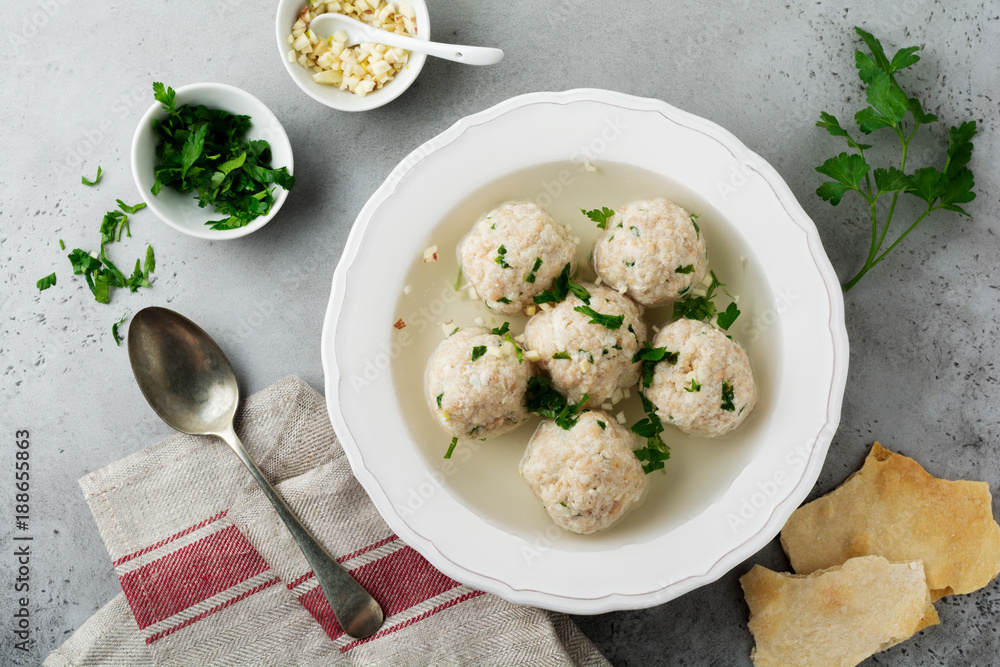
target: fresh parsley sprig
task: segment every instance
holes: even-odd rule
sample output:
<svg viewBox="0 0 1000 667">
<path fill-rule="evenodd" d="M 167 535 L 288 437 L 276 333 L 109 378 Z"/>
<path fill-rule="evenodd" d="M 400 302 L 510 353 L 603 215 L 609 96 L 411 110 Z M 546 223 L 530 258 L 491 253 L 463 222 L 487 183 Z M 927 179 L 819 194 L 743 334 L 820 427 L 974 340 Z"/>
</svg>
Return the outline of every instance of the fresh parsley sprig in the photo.
<svg viewBox="0 0 1000 667">
<path fill-rule="evenodd" d="M 677 363 L 679 356 L 679 352 L 671 352 L 665 347 L 654 348 L 648 341 L 643 341 L 642 346 L 633 356 L 632 363 L 641 363 L 642 386 L 648 388 L 651 384 L 655 366 L 658 362 L 665 361 L 672 365 Z"/>
<path fill-rule="evenodd" d="M 579 210 L 591 220 L 596 223 L 598 228 L 602 229 L 606 229 L 609 219 L 615 215 L 615 212 L 607 207 L 603 207 L 600 209 L 596 209 L 590 210 L 581 209 Z"/>
<path fill-rule="evenodd" d="M 601 325 L 611 330 L 618 330 L 622 325 L 624 321 L 624 315 L 619 315 L 615 316 L 600 313 L 587 305 L 575 307 L 574 311 L 585 315 L 591 318 L 588 323 L 592 323 Z"/>
<path fill-rule="evenodd" d="M 855 56 L 858 76 L 865 85 L 868 106 L 856 113 L 854 117 L 861 132 L 866 135 L 887 127 L 897 135 L 902 149 L 899 166 L 871 168 L 864 152 L 873 146 L 856 141 L 832 114 L 821 112 L 817 126 L 825 128 L 832 136 L 841 137 L 855 153 L 842 152 L 815 169 L 832 179 L 821 184 L 816 193 L 836 207 L 847 192 L 856 191 L 868 204 L 872 228 L 869 252 L 862 267 L 855 276 L 843 285 L 847 292 L 904 239 L 921 222 L 934 211 L 943 210 L 969 215 L 960 205 L 975 199 L 973 174 L 968 167 L 973 148 L 972 139 L 977 133 L 976 121 L 967 121 L 948 129 L 948 145 L 943 170 L 924 166 L 910 174 L 906 173 L 908 149 L 919 126 L 939 121 L 936 116 L 925 112 L 919 100 L 903 91 L 894 75 L 920 61 L 916 46 L 902 48 L 889 60 L 879 40 L 857 26 L 855 30 L 869 49 L 870 54 L 857 50 Z M 925 209 L 886 249 L 882 250 L 900 194 L 909 194 L 925 201 Z M 884 196 L 890 196 L 891 200 L 883 222 L 879 221 L 877 202 Z"/>
<path fill-rule="evenodd" d="M 572 293 L 585 303 L 589 305 L 590 301 L 590 293 L 581 285 L 572 281 L 570 277 L 571 266 L 568 262 L 562 271 L 555 281 L 553 285 L 552 289 L 544 291 L 533 298 L 534 303 L 538 304 L 549 303 L 559 303 L 565 300 L 569 293 Z"/>
<path fill-rule="evenodd" d="M 741 313 L 735 302 L 730 303 L 725 311 L 719 312 L 713 300 L 716 289 L 721 289 L 728 297 L 733 298 L 728 292 L 724 283 L 719 280 L 714 271 L 710 271 L 711 283 L 702 297 L 689 293 L 674 303 L 673 314 L 674 319 L 685 318 L 708 321 L 716 316 L 716 324 L 724 330 L 728 330 Z"/>
</svg>

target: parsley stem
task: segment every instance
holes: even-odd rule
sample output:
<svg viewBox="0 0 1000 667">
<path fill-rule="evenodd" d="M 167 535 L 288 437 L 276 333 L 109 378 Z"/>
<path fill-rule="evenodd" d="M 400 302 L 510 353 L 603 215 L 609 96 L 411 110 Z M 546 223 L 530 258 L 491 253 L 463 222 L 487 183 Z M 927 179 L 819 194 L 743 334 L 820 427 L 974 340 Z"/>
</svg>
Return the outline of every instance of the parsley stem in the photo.
<svg viewBox="0 0 1000 667">
<path fill-rule="evenodd" d="M 876 265 L 908 235 L 925 217 L 938 208 L 938 207 L 931 208 L 929 205 L 924 213 L 920 215 L 900 237 L 895 240 L 891 246 L 875 258 L 872 266 Z"/>
</svg>

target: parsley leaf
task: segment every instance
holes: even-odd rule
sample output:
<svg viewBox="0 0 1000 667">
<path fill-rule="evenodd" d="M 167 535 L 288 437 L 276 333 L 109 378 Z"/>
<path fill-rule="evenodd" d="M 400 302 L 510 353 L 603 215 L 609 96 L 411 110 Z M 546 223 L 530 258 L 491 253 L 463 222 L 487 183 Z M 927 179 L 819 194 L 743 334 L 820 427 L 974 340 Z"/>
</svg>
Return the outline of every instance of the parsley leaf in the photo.
<svg viewBox="0 0 1000 667">
<path fill-rule="evenodd" d="M 471 359 L 473 362 L 484 355 L 488 348 L 484 345 L 480 346 L 474 346 L 471 353 Z"/>
<path fill-rule="evenodd" d="M 118 321 L 112 324 L 112 334 L 116 344 L 116 346 L 120 347 L 120 340 L 118 334 L 118 329 L 120 325 L 124 322 L 127 317 L 127 312 L 126 310 Z"/>
<path fill-rule="evenodd" d="M 523 349 L 517 344 L 509 330 L 509 322 L 504 322 L 500 327 L 492 329 L 492 333 L 502 337 L 514 347 L 516 357 L 519 364 L 523 362 Z M 476 357 L 472 358 L 474 362 Z"/>
<path fill-rule="evenodd" d="M 535 261 L 532 268 L 528 274 L 524 278 L 525 281 L 529 283 L 534 283 L 536 280 L 536 274 L 539 269 L 543 263 L 543 259 L 536 257 Z"/>
<path fill-rule="evenodd" d="M 538 295 L 533 298 L 534 303 L 538 304 L 549 303 L 559 303 L 565 300 L 568 294 L 571 292 L 586 304 L 590 304 L 590 295 L 588 291 L 579 284 L 574 282 L 570 278 L 571 265 L 567 263 L 560 274 L 556 279 L 551 290 L 547 290 Z"/>
<path fill-rule="evenodd" d="M 685 391 L 690 393 L 694 392 L 698 392 L 702 389 L 702 384 L 698 383 L 695 378 L 692 378 L 689 385 L 684 387 Z"/>
<path fill-rule="evenodd" d="M 688 274 L 693 273 L 695 269 L 694 266 L 689 264 L 684 266 L 679 266 L 675 269 L 675 273 L 682 274 Z"/>
<path fill-rule="evenodd" d="M 725 288 L 725 284 L 719 280 L 714 271 L 710 271 L 711 282 L 704 296 L 698 296 L 692 293 L 688 293 L 681 299 L 674 302 L 673 319 L 685 318 L 709 321 L 719 312 L 713 300 L 716 289 L 720 289 L 731 297 Z M 731 303 L 724 312 L 718 314 L 716 321 L 719 327 L 727 330 L 741 313 L 734 303 Z"/>
<path fill-rule="evenodd" d="M 543 417 L 553 419 L 560 428 L 568 430 L 575 426 L 589 396 L 585 394 L 577 404 L 568 404 L 565 398 L 551 386 L 551 381 L 546 376 L 536 376 L 529 379 L 527 392 L 525 398 L 525 406 L 528 411 Z"/>
<path fill-rule="evenodd" d="M 450 445 L 444 456 L 445 459 L 450 459 L 457 445 L 458 441 L 458 437 L 453 437 L 451 441 Z"/>
<path fill-rule="evenodd" d="M 867 106 L 856 113 L 855 118 L 862 133 L 869 134 L 883 128 L 890 128 L 900 141 L 901 155 L 898 166 L 871 168 L 864 152 L 873 146 L 856 142 L 833 115 L 822 111 L 817 126 L 825 128 L 832 136 L 842 137 L 855 153 L 842 153 L 824 162 L 816 171 L 835 179 L 821 184 L 816 194 L 836 206 L 847 192 L 855 191 L 865 200 L 870 212 L 872 231 L 868 254 L 859 272 L 844 284 L 844 291 L 849 290 L 890 252 L 929 214 L 941 209 L 969 216 L 961 205 L 974 200 L 974 176 L 967 166 L 971 158 L 973 137 L 977 134 L 976 121 L 967 121 L 948 130 L 948 146 L 944 169 L 927 166 L 917 168 L 911 175 L 906 172 L 907 157 L 911 142 L 920 126 L 938 121 L 937 116 L 925 112 L 919 99 L 908 96 L 896 79 L 897 73 L 919 62 L 919 46 L 902 47 L 889 59 L 879 39 L 858 27 L 854 29 L 870 52 L 856 51 L 855 60 L 859 78 L 865 87 Z M 887 247 L 883 248 L 900 194 L 909 194 L 923 201 L 926 209 Z M 887 210 L 875 204 L 884 195 L 892 195 Z M 878 220 L 880 211 L 886 211 L 883 221 Z"/>
<path fill-rule="evenodd" d="M 722 382 L 721 397 L 722 402 L 720 406 L 722 410 L 731 412 L 735 411 L 734 399 L 735 397 L 733 385 L 727 381 Z"/>
<path fill-rule="evenodd" d="M 568 360 L 571 359 L 570 352 L 567 350 L 564 350 L 553 353 L 551 358 L 554 359 Z"/>
<path fill-rule="evenodd" d="M 93 181 L 87 179 L 84 175 L 81 179 L 82 184 L 89 186 L 93 186 L 99 183 L 101 179 L 102 174 L 102 170 L 100 166 L 98 166 L 97 173 Z"/>
<path fill-rule="evenodd" d="M 590 317 L 589 323 L 599 324 L 611 330 L 618 330 L 622 325 L 624 321 L 624 315 L 619 315 L 615 316 L 603 314 L 598 312 L 589 306 L 585 305 L 576 307 L 575 306 L 574 311 Z"/>
<path fill-rule="evenodd" d="M 437 394 L 436 400 L 437 408 L 440 409 L 442 408 L 442 402 L 444 394 L 443 392 L 438 395 Z"/>
<path fill-rule="evenodd" d="M 741 312 L 738 308 L 735 302 L 729 304 L 726 310 L 717 315 L 716 322 L 719 327 L 724 330 L 728 330 L 738 317 Z"/>
<path fill-rule="evenodd" d="M 117 199 L 116 201 L 120 209 L 125 213 L 130 214 L 134 214 L 140 210 L 146 207 L 146 202 L 141 202 L 133 206 L 126 205 L 121 199 Z"/>
<path fill-rule="evenodd" d="M 43 291 L 55 285 L 56 285 L 56 275 L 54 272 L 40 279 L 36 282 L 36 286 L 39 291 Z"/>
<path fill-rule="evenodd" d="M 642 346 L 633 356 L 632 363 L 641 363 L 642 387 L 650 387 L 655 367 L 655 365 L 663 360 L 672 365 L 676 364 L 679 357 L 679 353 L 670 351 L 665 347 L 655 348 L 647 341 L 643 341 Z"/>
<path fill-rule="evenodd" d="M 607 207 L 603 207 L 600 209 L 595 209 L 588 211 L 584 209 L 579 210 L 591 220 L 596 223 L 598 228 L 603 229 L 607 229 L 607 224 L 610 218 L 615 215 L 615 212 Z"/>
<path fill-rule="evenodd" d="M 511 268 L 510 264 L 506 262 L 505 256 L 507 252 L 505 247 L 502 243 L 497 250 L 498 255 L 494 262 L 498 263 L 503 269 Z"/>
<path fill-rule="evenodd" d="M 639 395 L 646 417 L 633 425 L 631 429 L 635 434 L 647 439 L 647 446 L 634 451 L 635 456 L 640 460 L 644 473 L 648 474 L 664 467 L 664 462 L 670 458 L 670 450 L 660 435 L 665 430 L 657 413 L 655 407 L 643 393 L 639 391 Z"/>
</svg>

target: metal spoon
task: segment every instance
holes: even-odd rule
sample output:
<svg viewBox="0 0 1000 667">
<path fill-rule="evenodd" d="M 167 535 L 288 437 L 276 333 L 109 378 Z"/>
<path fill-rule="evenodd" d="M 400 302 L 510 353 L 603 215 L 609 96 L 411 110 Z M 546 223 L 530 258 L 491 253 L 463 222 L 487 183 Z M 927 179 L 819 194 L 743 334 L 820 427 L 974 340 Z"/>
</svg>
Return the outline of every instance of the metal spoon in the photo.
<svg viewBox="0 0 1000 667">
<path fill-rule="evenodd" d="M 498 63 L 504 57 L 504 52 L 497 48 L 447 44 L 423 40 L 383 30 L 338 13 L 324 13 L 313 18 L 308 27 L 316 35 L 327 39 L 339 29 L 348 35 L 345 47 L 367 42 L 402 48 L 453 61 L 473 65 L 488 65 Z"/>
<path fill-rule="evenodd" d="M 239 391 L 234 369 L 221 348 L 197 325 L 174 311 L 158 307 L 147 307 L 135 314 L 129 327 L 127 341 L 130 362 L 139 387 L 154 411 L 168 424 L 184 434 L 218 436 L 233 449 L 252 474 L 297 542 L 312 569 L 340 625 L 348 635 L 357 638 L 368 637 L 379 629 L 383 621 L 383 612 L 371 595 L 317 542 L 267 480 L 233 431 L 233 420 L 239 399 Z"/>
</svg>

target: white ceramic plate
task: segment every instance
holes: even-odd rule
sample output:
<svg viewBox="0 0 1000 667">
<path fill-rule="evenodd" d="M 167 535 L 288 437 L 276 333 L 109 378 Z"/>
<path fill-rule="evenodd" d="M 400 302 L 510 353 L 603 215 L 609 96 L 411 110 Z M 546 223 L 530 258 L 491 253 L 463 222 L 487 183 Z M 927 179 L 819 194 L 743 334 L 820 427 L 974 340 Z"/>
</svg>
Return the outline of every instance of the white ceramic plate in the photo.
<svg viewBox="0 0 1000 667">
<path fill-rule="evenodd" d="M 813 487 L 838 424 L 849 359 L 841 290 L 814 226 L 777 173 L 723 128 L 661 102 L 596 89 L 522 95 L 462 120 L 409 155 L 389 176 L 360 212 L 335 273 L 321 342 L 330 417 L 355 473 L 392 529 L 450 577 L 517 602 L 565 612 L 587 614 L 657 605 L 714 580 L 767 544 Z M 471 480 L 483 490 L 472 503 L 468 476 L 490 468 L 444 469 L 441 457 L 448 440 L 441 432 L 439 451 L 431 455 L 414 427 L 415 394 L 398 391 L 400 361 L 417 348 L 391 324 L 408 309 L 401 294 L 423 249 L 443 236 L 442 223 L 471 194 L 528 167 L 558 163 L 580 165 L 580 179 L 586 178 L 585 160 L 612 172 L 628 164 L 676 185 L 712 212 L 715 239 L 725 235 L 748 260 L 741 263 L 762 287 L 746 309 L 736 337 L 767 342 L 755 359 L 763 396 L 749 426 L 739 430 L 736 466 L 687 488 L 678 472 L 705 447 L 733 448 L 732 443 L 679 445 L 664 478 L 649 477 L 653 491 L 642 507 L 606 533 L 591 537 L 573 536 L 536 521 L 541 509 L 507 512 L 508 498 L 490 496 L 493 479 Z M 516 478 L 516 463 L 491 471 L 499 479 Z M 557 198 L 558 182 L 542 180 L 537 189 Z M 655 506 L 673 490 L 682 516 L 671 505 Z M 453 255 L 453 247 L 440 247 L 443 258 Z M 690 490 L 699 500 L 685 505 Z"/>
</svg>

